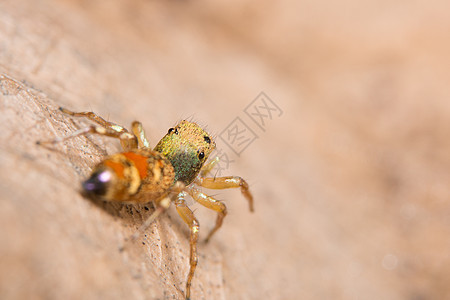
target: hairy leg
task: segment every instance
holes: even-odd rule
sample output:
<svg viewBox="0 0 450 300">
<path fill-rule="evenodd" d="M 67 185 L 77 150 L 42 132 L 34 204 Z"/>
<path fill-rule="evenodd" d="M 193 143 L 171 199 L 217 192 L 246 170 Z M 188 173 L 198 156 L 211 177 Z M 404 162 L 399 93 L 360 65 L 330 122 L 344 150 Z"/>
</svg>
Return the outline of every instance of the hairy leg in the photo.
<svg viewBox="0 0 450 300">
<path fill-rule="evenodd" d="M 240 187 L 242 193 L 249 203 L 250 212 L 254 212 L 253 197 L 249 190 L 249 187 L 246 181 L 242 178 L 238 176 L 233 176 L 209 178 L 205 178 L 200 176 L 196 179 L 195 183 L 200 186 L 207 188 L 214 189 L 221 189 L 236 188 Z"/>
<path fill-rule="evenodd" d="M 215 158 L 211 160 L 211 161 L 207 163 L 201 168 L 200 175 L 202 177 L 206 176 L 215 166 L 219 161 L 219 157 L 215 157 Z"/>
<path fill-rule="evenodd" d="M 63 108 L 59 108 L 62 112 L 71 116 L 78 117 L 85 117 L 100 125 L 98 126 L 92 125 L 88 127 L 78 130 L 64 137 L 58 137 L 53 140 L 49 141 L 38 141 L 37 144 L 53 144 L 57 143 L 79 136 L 90 134 L 88 133 L 107 136 L 119 139 L 124 150 L 129 150 L 138 148 L 138 140 L 136 136 L 128 132 L 125 128 L 121 126 L 105 120 L 92 112 L 84 112 L 76 113 Z"/>
<path fill-rule="evenodd" d="M 222 226 L 223 220 L 227 214 L 227 210 L 226 205 L 222 202 L 213 198 L 213 197 L 207 195 L 197 189 L 190 187 L 187 191 L 192 198 L 199 203 L 204 206 L 217 212 L 218 213 L 215 226 L 210 232 L 206 238 L 206 242 L 208 242 L 215 232 Z"/>
<path fill-rule="evenodd" d="M 186 299 L 190 299 L 190 291 L 192 280 L 194 275 L 198 260 L 197 251 L 197 246 L 199 230 L 199 222 L 195 217 L 193 213 L 187 206 L 184 199 L 186 193 L 181 191 L 175 201 L 176 209 L 178 213 L 186 224 L 190 227 L 190 268 L 186 284 L 186 289 L 185 293 L 186 295 Z"/>
<path fill-rule="evenodd" d="M 150 148 L 150 145 L 145 135 L 144 129 L 143 128 L 141 122 L 135 121 L 132 124 L 132 131 L 133 133 L 136 137 L 138 141 L 138 144 L 139 148 Z"/>
<path fill-rule="evenodd" d="M 128 132 L 127 129 L 119 125 L 112 122 L 107 121 L 93 112 L 74 112 L 69 110 L 62 107 L 60 107 L 59 110 L 64 113 L 74 117 L 85 117 L 94 122 L 105 128 L 109 128 L 113 130 L 121 133 L 126 132 Z"/>
</svg>

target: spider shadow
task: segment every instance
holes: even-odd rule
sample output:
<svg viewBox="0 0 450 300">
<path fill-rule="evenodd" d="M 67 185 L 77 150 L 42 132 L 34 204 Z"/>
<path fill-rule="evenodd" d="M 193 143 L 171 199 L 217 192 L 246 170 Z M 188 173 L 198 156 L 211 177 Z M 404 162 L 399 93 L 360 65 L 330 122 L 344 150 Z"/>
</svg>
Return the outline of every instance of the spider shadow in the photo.
<svg viewBox="0 0 450 300">
<path fill-rule="evenodd" d="M 80 188 L 79 192 L 82 197 L 96 206 L 114 218 L 119 218 L 128 225 L 131 226 L 136 227 L 136 231 L 139 227 L 148 216 L 154 212 L 154 207 L 152 202 L 144 204 L 140 204 L 117 202 L 103 200 L 97 197 L 93 197 L 86 192 Z"/>
<path fill-rule="evenodd" d="M 131 236 L 138 231 L 141 226 L 155 210 L 153 202 L 150 202 L 143 204 L 116 202 L 103 200 L 88 194 L 84 190 L 80 189 L 79 194 L 85 199 L 112 217 L 116 219 L 120 219 L 120 222 L 126 227 L 130 228 L 123 238 L 125 238 L 124 242 L 128 242 Z M 173 227 L 183 236 L 189 239 L 189 227 L 179 218 L 178 214 L 169 208 L 164 213 L 157 218 L 154 222 L 159 222 L 160 225 L 158 230 L 166 231 Z M 141 232 L 138 238 L 135 242 L 139 240 L 144 239 L 149 235 L 154 233 L 150 226 L 143 232 Z M 164 221 L 160 219 L 164 217 Z M 128 230 L 124 230 L 125 233 Z"/>
</svg>

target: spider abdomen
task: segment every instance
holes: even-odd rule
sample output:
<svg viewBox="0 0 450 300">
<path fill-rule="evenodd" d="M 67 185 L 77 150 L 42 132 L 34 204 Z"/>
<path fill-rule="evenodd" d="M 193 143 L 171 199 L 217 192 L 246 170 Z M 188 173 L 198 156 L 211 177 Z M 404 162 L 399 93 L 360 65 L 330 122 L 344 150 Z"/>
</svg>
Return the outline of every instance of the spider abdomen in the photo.
<svg viewBox="0 0 450 300">
<path fill-rule="evenodd" d="M 147 149 L 137 149 L 130 151 L 111 155 L 94 167 L 91 177 L 83 183 L 83 188 L 87 194 L 111 201 L 137 203 L 146 203 L 152 201 L 156 201 L 160 198 L 166 195 L 169 188 L 173 185 L 175 176 L 174 170 L 171 164 L 164 156 L 157 152 Z"/>
</svg>

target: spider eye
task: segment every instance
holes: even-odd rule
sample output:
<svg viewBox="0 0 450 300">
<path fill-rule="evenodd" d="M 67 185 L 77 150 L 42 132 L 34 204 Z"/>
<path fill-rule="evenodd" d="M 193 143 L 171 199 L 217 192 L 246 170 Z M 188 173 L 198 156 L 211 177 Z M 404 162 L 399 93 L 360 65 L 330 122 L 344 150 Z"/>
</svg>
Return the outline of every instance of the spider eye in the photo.
<svg viewBox="0 0 450 300">
<path fill-rule="evenodd" d="M 206 143 L 210 144 L 211 143 L 211 139 L 207 136 L 204 136 L 204 139 Z"/>
<path fill-rule="evenodd" d="M 168 130 L 168 134 L 169 134 L 173 132 L 176 134 L 178 134 L 178 132 L 177 128 L 171 128 Z"/>
<path fill-rule="evenodd" d="M 204 153 L 202 150 L 198 155 L 198 156 L 201 161 L 204 157 Z"/>
</svg>

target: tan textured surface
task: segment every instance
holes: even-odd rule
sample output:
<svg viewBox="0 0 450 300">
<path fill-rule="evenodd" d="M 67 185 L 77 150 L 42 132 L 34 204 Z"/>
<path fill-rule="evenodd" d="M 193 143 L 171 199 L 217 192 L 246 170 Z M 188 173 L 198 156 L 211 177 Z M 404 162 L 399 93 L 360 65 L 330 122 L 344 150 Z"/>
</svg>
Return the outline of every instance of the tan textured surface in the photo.
<svg viewBox="0 0 450 300">
<path fill-rule="evenodd" d="M 181 299 L 188 267 L 188 232 L 173 210 L 158 220 L 142 241 L 121 254 L 118 250 L 125 237 L 131 235 L 149 212 L 143 208 L 90 202 L 78 194 L 79 182 L 89 174 L 89 168 L 104 155 L 118 150 L 118 142 L 96 137 L 75 139 L 50 149 L 35 146 L 34 141 L 66 134 L 87 123 L 81 120 L 71 120 L 54 111 L 60 105 L 76 110 L 92 110 L 125 126 L 135 119 L 142 121 L 153 144 L 179 119 L 193 116 L 217 135 L 238 115 L 251 126 L 260 137 L 226 170 L 228 174 L 238 174 L 248 179 L 256 199 L 256 213 L 251 215 L 238 191 L 211 192 L 227 202 L 230 212 L 221 231 L 209 245 L 199 245 L 199 264 L 192 290 L 195 299 L 442 299 L 450 297 L 450 222 L 450 103 L 449 80 L 450 76 L 449 5 L 447 1 L 417 2 L 413 5 L 402 1 L 347 1 L 331 4 L 327 1 L 216 1 L 39 1 L 0 1 L 0 74 L 0 114 L 0 299 Z M 285 114 L 268 122 L 266 132 L 260 131 L 242 111 L 262 89 L 282 108 Z M 194 204 L 204 235 L 214 222 L 214 214 Z M 218 139 L 219 147 L 227 147 Z"/>
</svg>

